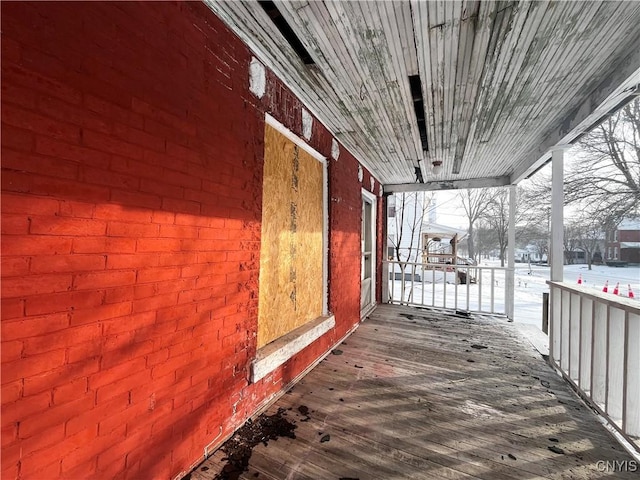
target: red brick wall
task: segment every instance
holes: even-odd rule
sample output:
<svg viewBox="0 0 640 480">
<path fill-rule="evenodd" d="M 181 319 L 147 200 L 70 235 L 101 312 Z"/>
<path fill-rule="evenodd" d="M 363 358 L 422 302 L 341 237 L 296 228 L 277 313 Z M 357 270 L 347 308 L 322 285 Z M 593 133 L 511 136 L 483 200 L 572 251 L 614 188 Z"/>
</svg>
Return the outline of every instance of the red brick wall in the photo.
<svg viewBox="0 0 640 480">
<path fill-rule="evenodd" d="M 330 310 L 336 314 L 336 328 L 258 384 L 248 384 L 247 376 L 256 345 L 264 112 L 269 111 L 297 134 L 300 130 L 300 102 L 270 73 L 266 97 L 258 101 L 248 90 L 249 50 L 200 3 L 10 3 L 2 2 L 2 478 L 174 478 L 203 456 L 204 445 L 221 441 L 359 321 L 360 195 L 356 161 L 343 147 L 338 161 L 330 160 Z M 310 145 L 329 157 L 331 135 L 316 120 Z"/>
<path fill-rule="evenodd" d="M 640 242 L 640 230 L 619 230 L 619 242 Z"/>
</svg>

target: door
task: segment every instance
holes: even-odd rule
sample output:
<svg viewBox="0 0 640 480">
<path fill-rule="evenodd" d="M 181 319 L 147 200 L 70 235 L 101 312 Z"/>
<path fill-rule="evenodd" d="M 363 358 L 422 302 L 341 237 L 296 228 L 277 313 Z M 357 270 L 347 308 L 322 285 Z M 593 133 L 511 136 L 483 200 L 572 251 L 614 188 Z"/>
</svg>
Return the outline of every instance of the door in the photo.
<svg viewBox="0 0 640 480">
<path fill-rule="evenodd" d="M 376 208 L 376 197 L 363 189 L 362 210 L 361 254 L 361 316 L 366 315 L 375 304 L 375 270 L 376 220 L 375 216 Z"/>
</svg>

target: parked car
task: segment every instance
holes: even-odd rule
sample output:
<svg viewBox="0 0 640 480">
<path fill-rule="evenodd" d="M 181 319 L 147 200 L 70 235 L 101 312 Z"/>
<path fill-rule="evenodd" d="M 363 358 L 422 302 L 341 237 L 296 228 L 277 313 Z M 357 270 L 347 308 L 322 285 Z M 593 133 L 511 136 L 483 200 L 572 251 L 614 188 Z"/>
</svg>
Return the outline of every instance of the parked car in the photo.
<svg viewBox="0 0 640 480">
<path fill-rule="evenodd" d="M 457 262 L 458 265 L 477 266 L 477 262 L 471 258 L 464 258 L 458 257 Z"/>
</svg>

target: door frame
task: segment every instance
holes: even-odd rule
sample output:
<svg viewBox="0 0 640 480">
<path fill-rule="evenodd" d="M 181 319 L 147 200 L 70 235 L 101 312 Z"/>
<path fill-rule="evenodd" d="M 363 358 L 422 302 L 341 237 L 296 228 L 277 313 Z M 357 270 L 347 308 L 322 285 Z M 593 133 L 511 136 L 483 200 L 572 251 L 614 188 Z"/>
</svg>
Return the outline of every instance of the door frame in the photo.
<svg viewBox="0 0 640 480">
<path fill-rule="evenodd" d="M 371 204 L 371 278 L 371 295 L 370 302 L 360 310 L 361 318 L 363 318 L 368 315 L 376 306 L 376 291 L 377 285 L 376 281 L 377 273 L 377 260 L 376 256 L 377 244 L 377 199 L 376 195 L 364 189 L 361 190 L 362 194 L 362 204 L 366 202 Z M 361 237 L 361 283 L 362 281 L 362 265 L 363 247 L 364 243 Z M 361 231 L 364 220 L 364 216 L 361 219 Z M 362 282 L 361 284 L 361 296 L 362 294 Z"/>
</svg>

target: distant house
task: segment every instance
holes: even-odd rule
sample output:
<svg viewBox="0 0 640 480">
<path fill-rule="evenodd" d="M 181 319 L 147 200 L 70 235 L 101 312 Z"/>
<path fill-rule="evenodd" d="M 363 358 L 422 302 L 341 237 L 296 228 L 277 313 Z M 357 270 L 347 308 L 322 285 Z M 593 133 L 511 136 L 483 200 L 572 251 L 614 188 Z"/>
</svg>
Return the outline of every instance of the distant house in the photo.
<svg viewBox="0 0 640 480">
<path fill-rule="evenodd" d="M 565 264 L 587 264 L 587 255 L 584 249 L 578 247 L 571 250 L 565 250 L 564 254 L 565 256 Z"/>
<path fill-rule="evenodd" d="M 605 252 L 605 261 L 617 261 L 631 263 L 640 263 L 640 218 L 626 218 L 620 223 L 616 229 L 607 232 L 607 236 Z"/>
</svg>

